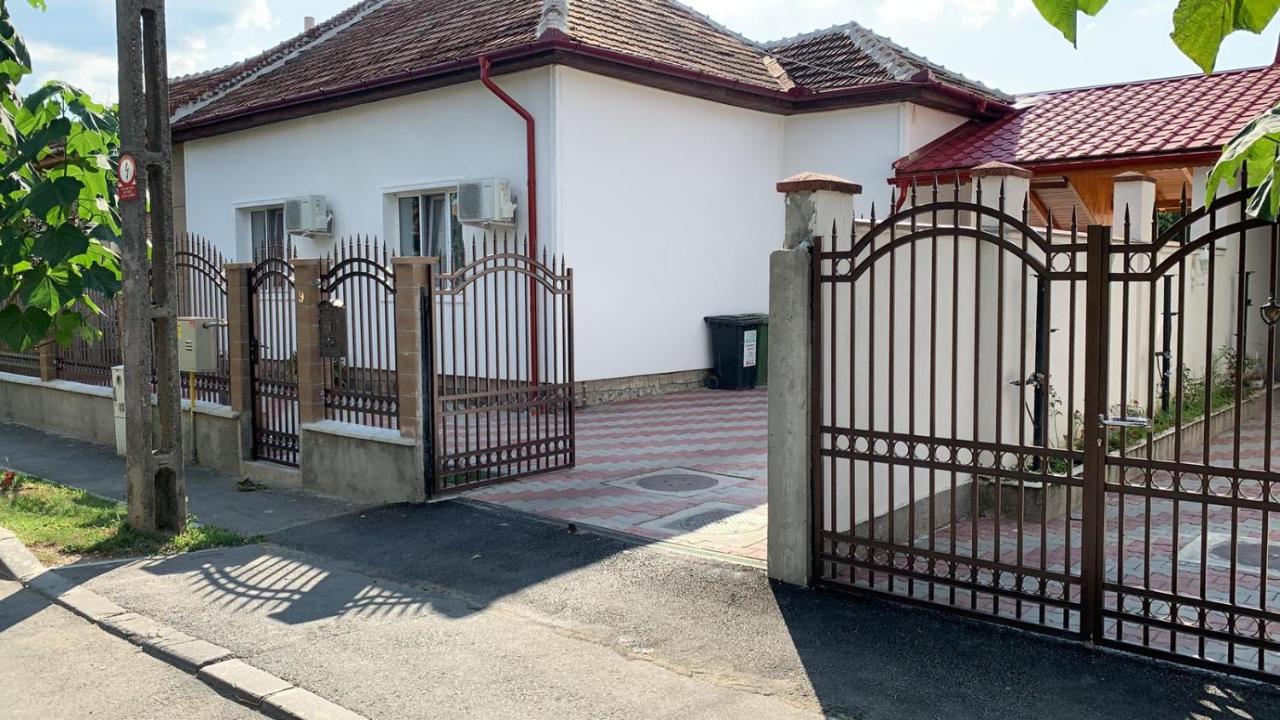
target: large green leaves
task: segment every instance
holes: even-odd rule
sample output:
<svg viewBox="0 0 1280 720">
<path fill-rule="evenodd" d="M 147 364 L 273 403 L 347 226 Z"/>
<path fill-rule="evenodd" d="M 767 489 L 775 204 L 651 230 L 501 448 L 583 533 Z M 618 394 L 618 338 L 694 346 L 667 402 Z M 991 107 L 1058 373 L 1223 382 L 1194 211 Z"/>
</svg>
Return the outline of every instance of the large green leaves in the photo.
<svg viewBox="0 0 1280 720">
<path fill-rule="evenodd" d="M 1173 17 L 1174 28 L 1171 36 L 1175 44 L 1206 73 L 1214 71 L 1220 47 L 1227 36 L 1236 31 L 1248 31 L 1256 34 L 1262 32 L 1273 18 L 1280 7 L 1280 0 L 1180 0 Z"/>
<path fill-rule="evenodd" d="M 15 304 L 10 304 L 0 309 L 0 341 L 14 350 L 20 352 L 30 349 L 40 339 L 45 337 L 54 319 L 52 315 L 39 309 L 31 307 L 24 309 Z"/>
<path fill-rule="evenodd" d="M 120 289 L 120 261 L 113 250 L 119 238 L 119 219 L 114 196 L 114 156 L 118 148 L 118 119 L 114 108 L 102 106 L 81 90 L 65 83 L 51 81 L 22 98 L 17 85 L 31 72 L 29 52 L 13 24 L 4 0 L 0 0 L 0 344 L 21 351 L 49 338 L 63 344 L 76 337 L 91 338 L 96 334 L 85 321 L 85 313 L 100 313 L 100 302 Z M 43 7 L 43 0 L 26 0 L 35 7 Z"/>
<path fill-rule="evenodd" d="M 1077 22 L 1079 13 L 1095 16 L 1107 4 L 1108 0 L 1033 0 L 1034 4 L 1045 19 L 1053 26 L 1062 32 L 1065 38 L 1073 44 L 1077 45 Z"/>
<path fill-rule="evenodd" d="M 1209 176 L 1206 197 L 1206 205 L 1213 201 L 1221 184 L 1237 187 L 1243 173 L 1247 186 L 1257 188 L 1251 197 L 1248 209 L 1249 214 L 1268 220 L 1274 220 L 1280 212 L 1280 184 L 1276 183 L 1277 155 L 1280 150 L 1280 106 L 1253 120 L 1225 146 L 1223 154 Z"/>
</svg>

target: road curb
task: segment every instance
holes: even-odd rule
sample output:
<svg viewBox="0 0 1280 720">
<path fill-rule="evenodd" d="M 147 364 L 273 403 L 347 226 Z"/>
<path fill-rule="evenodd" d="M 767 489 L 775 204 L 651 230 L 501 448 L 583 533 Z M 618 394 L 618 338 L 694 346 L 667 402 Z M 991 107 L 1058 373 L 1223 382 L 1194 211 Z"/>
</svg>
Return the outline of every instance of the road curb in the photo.
<svg viewBox="0 0 1280 720">
<path fill-rule="evenodd" d="M 196 677 L 219 693 L 268 716 L 282 720 L 366 720 L 362 716 L 236 658 L 230 650 L 186 634 L 148 617 L 134 613 L 44 567 L 25 545 L 6 529 L 0 526 L 0 577 L 12 578 L 31 590 L 106 631 L 139 647 L 146 653 Z"/>
</svg>

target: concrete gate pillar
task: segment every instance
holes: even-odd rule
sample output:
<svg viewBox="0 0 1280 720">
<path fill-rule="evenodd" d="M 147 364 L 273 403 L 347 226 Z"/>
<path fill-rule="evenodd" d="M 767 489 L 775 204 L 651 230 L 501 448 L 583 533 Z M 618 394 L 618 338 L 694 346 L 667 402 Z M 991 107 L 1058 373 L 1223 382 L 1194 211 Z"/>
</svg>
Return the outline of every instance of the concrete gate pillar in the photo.
<svg viewBox="0 0 1280 720">
<path fill-rule="evenodd" d="M 813 485 L 810 474 L 812 441 L 812 369 L 817 339 L 811 334 L 812 288 L 812 244 L 815 237 L 828 237 L 834 231 L 842 238 L 851 237 L 853 218 L 853 197 L 861 192 L 861 186 L 834 176 L 804 173 L 780 182 L 776 188 L 786 196 L 785 236 L 782 249 L 772 253 L 770 260 L 770 362 L 768 428 L 768 570 L 769 577 L 795 585 L 808 585 L 813 578 Z"/>
</svg>

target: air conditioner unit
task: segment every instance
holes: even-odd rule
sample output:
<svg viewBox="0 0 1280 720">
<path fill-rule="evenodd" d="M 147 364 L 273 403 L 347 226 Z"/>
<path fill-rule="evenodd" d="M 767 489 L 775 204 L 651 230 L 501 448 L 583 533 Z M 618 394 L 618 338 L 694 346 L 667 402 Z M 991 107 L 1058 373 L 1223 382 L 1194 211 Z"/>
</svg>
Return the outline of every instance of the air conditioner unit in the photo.
<svg viewBox="0 0 1280 720">
<path fill-rule="evenodd" d="M 307 196 L 286 200 L 285 205 L 285 231 L 289 234 L 299 234 L 328 233 L 330 218 L 326 201 L 323 196 Z"/>
<path fill-rule="evenodd" d="M 510 224 L 514 222 L 515 204 L 512 198 L 508 180 L 482 180 L 460 183 L 459 187 L 458 204 L 459 220 L 464 223 L 487 223 Z"/>
</svg>

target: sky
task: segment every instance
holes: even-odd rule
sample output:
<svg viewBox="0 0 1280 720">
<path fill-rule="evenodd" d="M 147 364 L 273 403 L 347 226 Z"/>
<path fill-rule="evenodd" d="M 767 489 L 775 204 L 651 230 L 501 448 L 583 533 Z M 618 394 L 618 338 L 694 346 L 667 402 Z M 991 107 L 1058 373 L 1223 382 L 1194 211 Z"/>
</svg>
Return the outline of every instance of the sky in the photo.
<svg viewBox="0 0 1280 720">
<path fill-rule="evenodd" d="M 1175 0 L 1115 0 L 1096 18 L 1081 18 L 1079 48 L 1074 48 L 1040 18 L 1030 0 L 684 0 L 728 28 L 755 40 L 773 40 L 854 20 L 936 62 L 1005 92 L 1022 93 L 1196 73 L 1196 67 L 1178 52 L 1168 37 Z M 167 18 L 171 77 L 229 64 L 273 45 L 301 31 L 306 14 L 322 20 L 353 4 L 353 0 L 169 0 Z M 24 0 L 6 1 L 32 52 L 36 83 L 53 77 L 78 85 L 100 99 L 115 100 L 114 0 L 49 0 L 45 13 L 31 9 Z M 1219 58 L 1218 69 L 1267 65 L 1275 59 L 1280 26 L 1279 19 L 1261 36 L 1238 33 L 1228 39 Z"/>
</svg>

